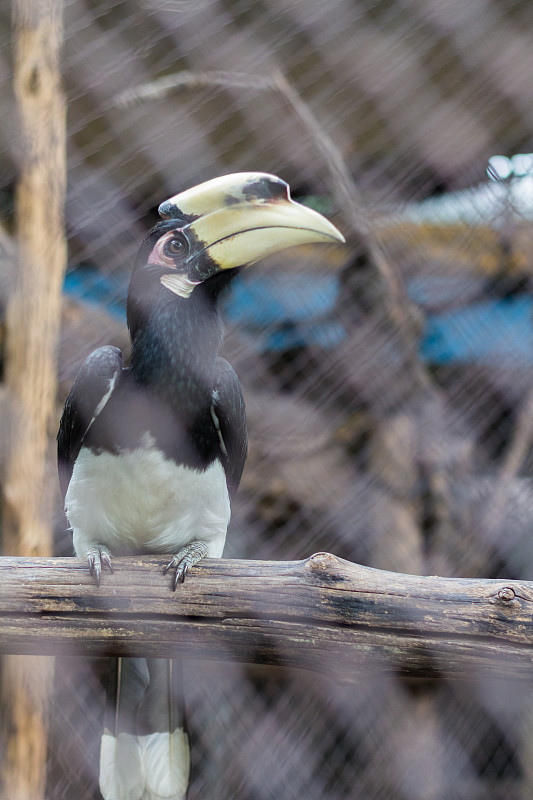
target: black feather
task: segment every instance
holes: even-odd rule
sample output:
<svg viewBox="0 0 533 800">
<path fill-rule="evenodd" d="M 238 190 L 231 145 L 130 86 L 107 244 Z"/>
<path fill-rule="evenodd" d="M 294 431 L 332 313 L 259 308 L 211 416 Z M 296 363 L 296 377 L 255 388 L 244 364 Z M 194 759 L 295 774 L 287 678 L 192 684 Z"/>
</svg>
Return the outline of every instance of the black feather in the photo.
<svg viewBox="0 0 533 800">
<path fill-rule="evenodd" d="M 109 390 L 112 382 L 121 374 L 123 367 L 122 353 L 118 348 L 111 346 L 104 346 L 92 352 L 85 361 L 80 369 L 66 401 L 57 436 L 59 481 L 62 494 L 64 500 L 72 474 L 74 464 L 85 441 L 90 428 L 94 422 L 98 409 Z"/>
<path fill-rule="evenodd" d="M 225 451 L 222 455 L 221 459 L 225 469 L 229 493 L 232 499 L 239 486 L 247 455 L 247 433 L 245 405 L 240 382 L 232 366 L 224 358 L 218 358 L 216 364 L 215 390 L 213 397 L 213 406 L 218 422 Z"/>
</svg>

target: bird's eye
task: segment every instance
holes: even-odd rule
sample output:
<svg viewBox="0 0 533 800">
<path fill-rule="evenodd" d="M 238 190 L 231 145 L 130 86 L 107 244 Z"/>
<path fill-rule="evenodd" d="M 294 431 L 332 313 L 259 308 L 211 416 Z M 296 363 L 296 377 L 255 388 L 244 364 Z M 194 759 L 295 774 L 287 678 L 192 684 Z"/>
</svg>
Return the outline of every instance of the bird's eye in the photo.
<svg viewBox="0 0 533 800">
<path fill-rule="evenodd" d="M 165 242 L 163 250 L 164 254 L 172 258 L 182 255 L 186 252 L 186 247 L 187 243 L 184 237 L 176 234 Z"/>
<path fill-rule="evenodd" d="M 169 253 L 174 254 L 178 254 L 182 248 L 183 244 L 179 239 L 173 239 L 168 242 L 167 249 Z"/>
</svg>

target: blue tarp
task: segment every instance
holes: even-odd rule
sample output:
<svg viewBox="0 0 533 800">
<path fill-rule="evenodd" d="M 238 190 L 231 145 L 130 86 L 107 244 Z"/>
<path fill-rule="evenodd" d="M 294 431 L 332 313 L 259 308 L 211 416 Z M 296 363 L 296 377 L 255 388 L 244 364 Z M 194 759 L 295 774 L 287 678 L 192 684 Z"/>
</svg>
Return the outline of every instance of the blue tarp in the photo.
<svg viewBox="0 0 533 800">
<path fill-rule="evenodd" d="M 335 311 L 339 290 L 339 283 L 336 274 L 299 273 L 292 275 L 269 274 L 265 275 L 248 273 L 236 279 L 223 304 L 224 318 L 253 337 L 259 352 L 277 352 L 301 346 L 314 345 L 327 349 L 334 348 L 346 335 Z M 420 345 L 421 356 L 427 363 L 448 364 L 458 362 L 532 366 L 533 362 L 533 300 L 527 293 L 512 298 L 479 300 L 450 311 L 429 314 Z M 105 307 L 108 312 L 125 319 L 126 285 L 122 286 L 90 267 L 83 266 L 68 273 L 65 282 L 65 291 L 78 299 Z M 437 289 L 441 298 L 453 298 L 459 284 L 455 285 L 453 279 L 418 279 L 410 286 L 412 298 L 424 307 L 424 300 Z M 434 280 L 441 280 L 437 287 Z"/>
<path fill-rule="evenodd" d="M 446 365 L 454 362 L 479 363 L 507 366 L 531 366 L 533 362 L 533 299 L 525 294 L 510 298 L 479 301 L 460 309 L 429 316 L 421 343 L 421 356 L 427 362 Z"/>
</svg>

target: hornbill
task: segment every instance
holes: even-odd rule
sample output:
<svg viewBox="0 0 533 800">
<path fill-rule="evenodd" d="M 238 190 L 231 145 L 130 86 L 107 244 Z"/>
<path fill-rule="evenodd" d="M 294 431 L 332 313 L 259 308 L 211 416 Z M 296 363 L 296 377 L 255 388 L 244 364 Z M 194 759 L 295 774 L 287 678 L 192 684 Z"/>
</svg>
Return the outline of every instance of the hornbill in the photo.
<svg viewBox="0 0 533 800">
<path fill-rule="evenodd" d="M 127 319 L 132 345 L 130 365 L 125 367 L 120 350 L 109 345 L 95 350 L 84 363 L 67 398 L 58 433 L 59 478 L 76 555 L 85 557 L 98 586 L 105 568 L 112 572 L 112 555 L 149 553 L 174 554 L 163 572 L 174 571 L 172 587 L 175 591 L 189 569 L 205 556 L 221 557 L 230 515 L 230 500 L 238 488 L 247 452 L 245 409 L 240 383 L 231 365 L 218 355 L 223 333 L 216 301 L 239 270 L 274 252 L 302 243 L 345 241 L 339 231 L 320 214 L 291 200 L 288 184 L 274 176 L 261 173 L 242 173 L 216 178 L 177 195 L 159 205 L 160 221 L 142 243 L 132 274 L 127 301 Z M 140 800 L 144 798 L 182 798 L 186 792 L 189 764 L 187 734 L 183 731 L 176 663 L 158 659 L 117 659 L 111 687 L 111 708 L 106 720 L 100 754 L 100 787 L 105 800 Z"/>
</svg>

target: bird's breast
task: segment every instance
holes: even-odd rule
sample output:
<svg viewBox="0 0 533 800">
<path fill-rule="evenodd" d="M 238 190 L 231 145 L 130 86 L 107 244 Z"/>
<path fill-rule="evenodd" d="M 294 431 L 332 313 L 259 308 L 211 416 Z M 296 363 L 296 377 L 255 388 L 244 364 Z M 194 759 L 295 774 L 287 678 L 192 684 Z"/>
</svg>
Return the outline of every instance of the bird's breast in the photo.
<svg viewBox="0 0 533 800">
<path fill-rule="evenodd" d="M 130 372 L 124 371 L 122 378 L 103 409 L 90 426 L 84 441 L 85 446 L 96 452 L 105 451 L 117 455 L 132 452 L 139 454 L 144 451 L 155 452 L 160 451 L 171 465 L 176 462 L 197 470 L 205 470 L 221 452 L 215 426 L 211 417 L 212 390 L 203 386 L 197 397 L 187 384 L 172 391 L 172 383 L 165 387 L 139 384 Z"/>
<path fill-rule="evenodd" d="M 208 542 L 210 557 L 221 556 L 230 515 L 230 505 L 223 465 L 216 459 L 206 469 L 200 470 L 176 463 L 155 446 L 144 446 L 118 453 L 82 448 L 75 465 L 65 500 L 65 509 L 73 534 L 75 551 L 79 555 L 83 555 L 85 542 L 91 540 L 107 545 L 113 554 L 174 552 L 193 539 L 202 539 Z"/>
</svg>

